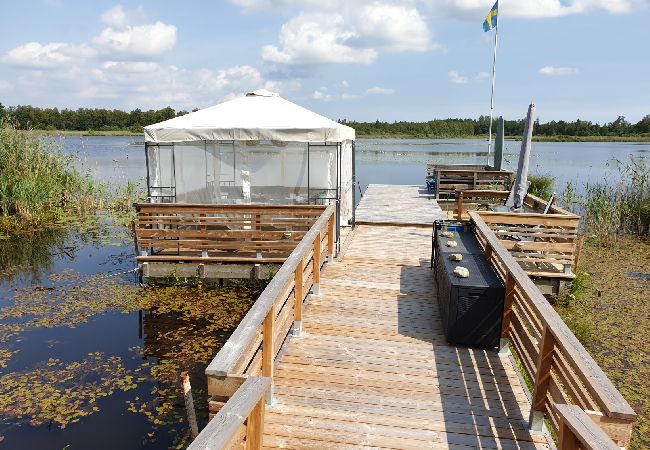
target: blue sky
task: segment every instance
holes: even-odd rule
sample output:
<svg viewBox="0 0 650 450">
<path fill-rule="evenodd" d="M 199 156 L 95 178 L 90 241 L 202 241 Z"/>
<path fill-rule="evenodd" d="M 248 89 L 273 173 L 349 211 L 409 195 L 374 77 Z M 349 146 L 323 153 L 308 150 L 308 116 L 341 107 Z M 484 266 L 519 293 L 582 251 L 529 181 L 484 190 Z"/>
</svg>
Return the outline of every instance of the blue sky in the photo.
<svg viewBox="0 0 650 450">
<path fill-rule="evenodd" d="M 493 32 L 483 33 L 482 21 L 494 2 L 490 0 L 300 0 L 156 1 L 106 1 L 26 0 L 4 4 L 0 23 L 0 101 L 5 105 L 27 104 L 58 107 L 159 108 L 169 105 L 178 110 L 208 106 L 261 87 L 280 92 L 284 97 L 334 119 L 377 120 L 426 120 L 451 117 L 476 117 L 489 111 Z M 535 101 L 541 121 L 582 119 L 608 123 L 623 114 L 633 123 L 650 112 L 650 0 L 500 0 L 495 112 L 509 119 L 525 117 L 528 102 Z"/>
</svg>

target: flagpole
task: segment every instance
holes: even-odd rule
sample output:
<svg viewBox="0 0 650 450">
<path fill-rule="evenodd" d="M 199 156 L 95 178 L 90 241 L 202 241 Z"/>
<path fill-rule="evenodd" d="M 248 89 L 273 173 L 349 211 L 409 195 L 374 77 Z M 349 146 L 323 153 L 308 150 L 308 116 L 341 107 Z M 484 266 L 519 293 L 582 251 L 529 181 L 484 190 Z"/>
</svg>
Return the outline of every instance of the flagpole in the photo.
<svg viewBox="0 0 650 450">
<path fill-rule="evenodd" d="M 499 20 L 497 15 L 497 18 L 495 32 L 493 64 L 492 84 L 491 95 L 490 119 L 489 128 L 488 152 L 487 159 L 487 165 L 491 164 L 490 163 L 492 132 L 493 115 L 494 105 L 495 76 L 496 70 L 496 62 L 498 39 L 498 24 Z"/>
</svg>

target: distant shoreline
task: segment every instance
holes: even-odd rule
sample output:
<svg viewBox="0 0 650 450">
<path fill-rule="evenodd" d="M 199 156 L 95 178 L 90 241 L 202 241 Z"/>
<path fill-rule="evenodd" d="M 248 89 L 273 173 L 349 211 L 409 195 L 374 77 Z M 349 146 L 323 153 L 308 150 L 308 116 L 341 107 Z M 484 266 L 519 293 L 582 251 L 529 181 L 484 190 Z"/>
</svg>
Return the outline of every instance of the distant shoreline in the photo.
<svg viewBox="0 0 650 450">
<path fill-rule="evenodd" d="M 650 135 L 624 136 L 552 136 L 538 135 L 533 137 L 533 141 L 542 142 L 650 142 Z M 51 136 L 80 136 L 84 137 L 97 136 L 143 136 L 143 133 L 136 133 L 129 130 L 98 131 L 90 130 L 83 131 L 69 130 L 32 130 L 36 133 Z M 448 136 L 429 136 L 407 135 L 357 135 L 357 139 L 487 139 L 488 135 Z M 507 136 L 505 140 L 520 140 L 521 138 L 517 136 Z"/>
</svg>

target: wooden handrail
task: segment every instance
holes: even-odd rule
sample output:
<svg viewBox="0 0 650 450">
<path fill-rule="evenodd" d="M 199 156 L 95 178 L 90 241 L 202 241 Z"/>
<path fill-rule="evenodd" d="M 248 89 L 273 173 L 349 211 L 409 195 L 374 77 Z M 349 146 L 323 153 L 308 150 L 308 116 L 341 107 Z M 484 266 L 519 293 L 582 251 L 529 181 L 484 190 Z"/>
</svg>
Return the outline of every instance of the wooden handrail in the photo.
<svg viewBox="0 0 650 450">
<path fill-rule="evenodd" d="M 533 396 L 531 423 L 541 424 L 539 415 L 546 413 L 553 419 L 554 427 L 559 427 L 556 409 L 557 403 L 578 402 L 583 409 L 599 408 L 605 417 L 600 419 L 601 426 L 620 446 L 628 446 L 632 424 L 636 416 L 634 411 L 560 317 L 528 276 L 477 212 L 469 212 L 470 218 L 474 223 L 488 259 L 505 282 L 512 287 L 507 314 L 507 326 L 502 327 L 504 332 L 503 338 L 510 340 L 522 362 L 527 376 L 535 382 Z M 567 395 L 562 386 L 572 394 Z"/>
<path fill-rule="evenodd" d="M 599 427 L 594 422 L 581 408 L 575 405 L 561 404 L 556 406 L 561 422 L 558 438 L 558 450 L 620 450 L 619 446 Z"/>
<path fill-rule="evenodd" d="M 246 449 L 262 449 L 262 443 L 265 403 L 264 396 L 271 384 L 271 379 L 267 377 L 249 377 L 241 386 L 218 413 L 199 434 L 189 446 L 188 450 L 200 450 L 229 448 L 238 437 L 239 431 L 246 421 Z"/>
<path fill-rule="evenodd" d="M 207 376 L 224 377 L 231 375 L 240 375 L 234 370 L 242 357 L 245 349 L 252 345 L 257 338 L 260 327 L 280 295 L 294 279 L 295 271 L 298 266 L 311 251 L 315 241 L 324 232 L 328 234 L 328 242 L 333 242 L 331 236 L 331 219 L 335 211 L 334 206 L 328 206 L 289 256 L 227 341 L 207 367 L 205 372 Z M 333 246 L 328 245 L 328 249 L 333 252 Z"/>
</svg>

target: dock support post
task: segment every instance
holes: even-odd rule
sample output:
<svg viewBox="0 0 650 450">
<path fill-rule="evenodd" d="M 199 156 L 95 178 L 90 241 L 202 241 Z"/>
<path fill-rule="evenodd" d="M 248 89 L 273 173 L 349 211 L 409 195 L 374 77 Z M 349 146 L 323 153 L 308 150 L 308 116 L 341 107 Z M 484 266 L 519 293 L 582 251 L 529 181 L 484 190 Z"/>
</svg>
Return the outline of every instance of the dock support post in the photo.
<svg viewBox="0 0 650 450">
<path fill-rule="evenodd" d="M 193 438 L 196 438 L 198 434 L 198 428 L 192 393 L 190 381 L 189 376 L 187 372 L 181 372 L 181 381 L 183 392 L 188 421 L 190 426 L 191 433 Z"/>
</svg>

